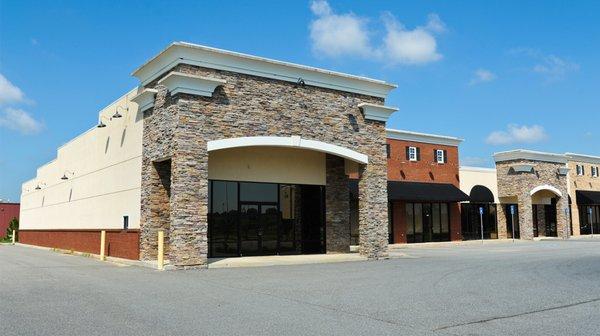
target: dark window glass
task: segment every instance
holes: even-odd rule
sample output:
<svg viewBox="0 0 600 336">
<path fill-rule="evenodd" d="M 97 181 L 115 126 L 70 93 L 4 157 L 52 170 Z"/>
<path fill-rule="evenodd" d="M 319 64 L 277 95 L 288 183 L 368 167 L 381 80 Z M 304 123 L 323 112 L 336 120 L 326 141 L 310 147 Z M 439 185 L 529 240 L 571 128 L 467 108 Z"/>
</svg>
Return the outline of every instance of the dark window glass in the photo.
<svg viewBox="0 0 600 336">
<path fill-rule="evenodd" d="M 240 183 L 240 202 L 272 202 L 274 203 L 278 201 L 278 185 L 269 183 Z"/>
<path fill-rule="evenodd" d="M 129 223 L 129 217 L 130 216 L 127 215 L 123 216 L 123 229 L 126 230 L 128 229 Z"/>
<path fill-rule="evenodd" d="M 442 203 L 441 205 L 440 203 L 441 217 L 441 232 L 444 233 L 449 233 L 449 226 L 450 218 L 448 208 L 448 204 L 444 203 Z"/>
<path fill-rule="evenodd" d="M 440 209 L 440 204 L 436 203 L 435 203 L 433 204 L 432 205 L 432 230 L 434 234 L 439 234 L 441 231 Z"/>
<path fill-rule="evenodd" d="M 213 181 L 211 184 L 209 194 L 211 196 L 209 204 L 210 208 L 209 212 L 210 250 L 211 257 L 217 257 L 234 256 L 238 255 L 238 234 L 237 217 L 238 213 L 237 190 L 237 182 Z"/>
</svg>

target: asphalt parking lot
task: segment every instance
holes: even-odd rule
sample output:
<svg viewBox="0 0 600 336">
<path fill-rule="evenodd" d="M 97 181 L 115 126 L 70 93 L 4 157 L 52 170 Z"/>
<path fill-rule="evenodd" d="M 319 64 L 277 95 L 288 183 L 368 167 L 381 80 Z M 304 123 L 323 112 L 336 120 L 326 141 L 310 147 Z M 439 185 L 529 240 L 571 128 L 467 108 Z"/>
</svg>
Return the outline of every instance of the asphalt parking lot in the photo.
<svg viewBox="0 0 600 336">
<path fill-rule="evenodd" d="M 600 240 L 563 241 L 471 244 L 467 246 L 402 249 L 403 258 L 379 261 L 308 265 L 162 272 L 134 266 L 117 265 L 86 258 L 19 246 L 0 245 L 0 331 L 4 335 L 412 335 L 600 335 Z"/>
</svg>

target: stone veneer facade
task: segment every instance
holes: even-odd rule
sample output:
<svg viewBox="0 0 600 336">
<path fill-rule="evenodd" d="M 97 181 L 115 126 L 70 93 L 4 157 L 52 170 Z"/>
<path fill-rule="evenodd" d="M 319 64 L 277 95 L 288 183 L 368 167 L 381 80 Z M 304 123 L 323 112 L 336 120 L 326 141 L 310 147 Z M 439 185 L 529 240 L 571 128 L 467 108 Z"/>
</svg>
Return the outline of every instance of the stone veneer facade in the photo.
<svg viewBox="0 0 600 336">
<path fill-rule="evenodd" d="M 591 166 L 600 166 L 600 164 L 570 160 L 567 164 L 569 171 L 569 193 L 571 200 L 570 208 L 571 210 L 573 235 L 580 235 L 580 216 L 577 202 L 576 191 L 579 190 L 595 191 L 600 192 L 600 178 L 591 176 Z M 576 165 L 585 166 L 584 175 L 577 175 Z"/>
<path fill-rule="evenodd" d="M 364 103 L 383 105 L 385 99 L 381 98 L 293 83 L 232 72 L 181 64 L 170 70 L 196 75 L 205 76 L 226 80 L 226 84 L 217 88 L 211 97 L 191 95 L 181 93 L 173 96 L 162 86 L 157 84 L 159 77 L 145 87 L 159 90 L 153 108 L 145 112 L 143 147 L 141 235 L 140 253 L 142 260 L 154 259 L 156 230 L 163 229 L 168 231 L 168 257 L 171 264 L 179 268 L 203 266 L 207 263 L 208 160 L 207 141 L 249 136 L 299 136 L 304 139 L 312 139 L 340 146 L 368 155 L 369 164 L 360 165 L 359 224 L 359 253 L 373 259 L 387 257 L 387 175 L 385 141 L 385 123 L 365 119 L 357 104 Z M 342 168 L 343 160 L 327 156 L 326 214 L 327 251 L 349 251 L 347 178 Z M 170 172 L 155 163 L 170 160 Z M 170 180 L 170 186 L 164 187 L 165 180 Z M 168 207 L 162 204 L 168 200 Z"/>
<path fill-rule="evenodd" d="M 559 163 L 547 162 L 528 160 L 511 160 L 507 161 L 496 162 L 498 185 L 498 193 L 501 204 L 498 208 L 498 230 L 500 238 L 506 238 L 507 234 L 506 211 L 503 205 L 515 202 L 518 204 L 518 209 L 520 233 L 520 239 L 533 239 L 533 212 L 531 191 L 538 186 L 548 185 L 557 189 L 561 192 L 563 197 L 556 196 L 557 200 L 557 229 L 558 237 L 567 238 L 569 234 L 569 218 L 563 209 L 568 209 L 567 175 L 558 175 L 558 168 L 565 168 L 565 163 Z M 511 167 L 517 165 L 524 165 L 522 164 L 533 165 L 534 167 L 533 172 L 515 172 Z"/>
</svg>

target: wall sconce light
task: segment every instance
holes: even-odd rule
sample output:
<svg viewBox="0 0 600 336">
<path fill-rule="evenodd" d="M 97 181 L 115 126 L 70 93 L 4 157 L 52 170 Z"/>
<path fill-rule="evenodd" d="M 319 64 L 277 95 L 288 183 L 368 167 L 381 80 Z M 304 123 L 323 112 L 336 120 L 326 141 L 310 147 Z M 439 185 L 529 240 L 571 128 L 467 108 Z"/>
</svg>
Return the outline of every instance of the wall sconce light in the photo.
<svg viewBox="0 0 600 336">
<path fill-rule="evenodd" d="M 68 174 L 72 177 L 74 176 L 74 172 L 70 171 L 65 171 L 62 177 L 61 176 L 61 180 L 67 180 L 70 178 L 66 175 Z"/>
<path fill-rule="evenodd" d="M 107 117 L 100 116 L 100 119 L 98 125 L 97 123 L 97 128 L 103 128 L 107 126 L 104 122 L 103 124 L 102 118 L 106 118 Z"/>
<path fill-rule="evenodd" d="M 123 116 L 118 112 L 119 108 L 126 110 L 124 111 L 129 111 L 129 108 L 127 107 L 117 106 L 116 110 L 115 108 L 115 112 L 112 117 L 113 118 L 120 118 Z"/>
<path fill-rule="evenodd" d="M 46 185 L 45 183 L 41 182 L 40 184 L 39 182 L 35 188 L 35 190 L 41 190 L 43 186 L 44 188 Z"/>
</svg>

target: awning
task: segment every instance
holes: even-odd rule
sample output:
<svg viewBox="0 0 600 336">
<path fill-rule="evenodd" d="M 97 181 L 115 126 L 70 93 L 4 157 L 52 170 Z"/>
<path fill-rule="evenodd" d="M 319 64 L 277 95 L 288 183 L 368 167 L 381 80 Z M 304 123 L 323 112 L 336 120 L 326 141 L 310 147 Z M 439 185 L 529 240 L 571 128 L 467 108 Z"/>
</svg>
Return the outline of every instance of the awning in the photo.
<svg viewBox="0 0 600 336">
<path fill-rule="evenodd" d="M 591 191 L 577 190 L 576 193 L 577 204 L 580 205 L 585 205 L 600 204 L 600 192 L 596 191 Z"/>
<path fill-rule="evenodd" d="M 494 203 L 494 196 L 490 189 L 484 186 L 480 185 L 477 185 L 472 188 L 469 196 L 470 198 L 471 203 Z"/>
<path fill-rule="evenodd" d="M 408 182 L 388 181 L 388 199 L 393 200 L 418 201 L 441 202 L 457 202 L 470 200 L 469 196 L 452 184 L 432 183 Z"/>
</svg>

